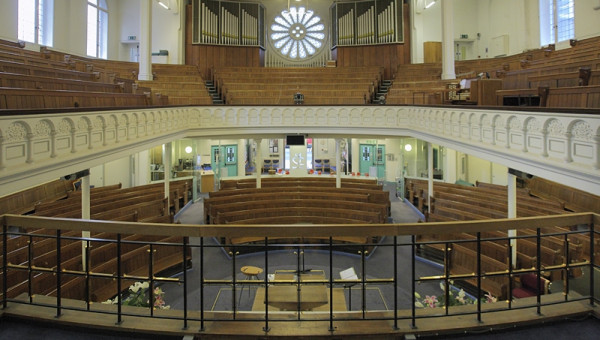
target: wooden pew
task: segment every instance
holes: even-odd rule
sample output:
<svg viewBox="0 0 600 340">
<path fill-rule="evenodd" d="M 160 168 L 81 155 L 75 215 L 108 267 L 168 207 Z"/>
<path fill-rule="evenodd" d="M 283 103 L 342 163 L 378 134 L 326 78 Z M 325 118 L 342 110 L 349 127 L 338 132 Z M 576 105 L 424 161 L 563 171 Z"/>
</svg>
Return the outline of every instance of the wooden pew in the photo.
<svg viewBox="0 0 600 340">
<path fill-rule="evenodd" d="M 460 245 L 454 244 L 450 253 L 449 263 L 450 267 L 450 273 L 453 275 L 475 275 L 477 272 L 477 252 Z M 504 300 L 508 298 L 508 276 L 485 276 L 481 281 L 481 288 L 483 293 L 488 292 L 500 300 Z M 508 268 L 507 264 L 493 259 L 486 256 L 481 256 L 481 269 L 483 276 L 487 273 L 507 272 Z M 463 278 L 459 279 L 468 283 L 475 287 L 477 283 L 476 278 Z"/>
<path fill-rule="evenodd" d="M 93 107 L 144 107 L 149 106 L 149 101 L 147 97 L 143 95 L 130 94 L 124 93 L 110 93 L 96 92 L 49 90 L 26 89 L 0 88 L 0 109 L 28 109 L 51 108 Z"/>
<path fill-rule="evenodd" d="M 212 216 L 216 216 L 220 213 L 230 212 L 244 210 L 260 210 L 273 207 L 282 208 L 286 207 L 321 208 L 335 208 L 346 209 L 349 211 L 357 210 L 375 212 L 379 214 L 380 220 L 373 223 L 386 223 L 387 218 L 387 206 L 380 204 L 362 202 L 358 202 L 334 200 L 322 200 L 314 199 L 310 200 L 294 199 L 283 199 L 278 198 L 269 200 L 244 202 L 239 202 L 224 204 L 212 205 L 211 210 Z M 216 223 L 216 218 L 210 222 Z"/>
<path fill-rule="evenodd" d="M 342 218 L 347 218 L 368 223 L 376 223 L 382 220 L 379 212 L 330 208 L 293 206 L 295 207 L 279 207 L 260 209 L 223 212 L 219 212 L 215 219 L 215 224 L 239 223 L 238 221 L 263 217 L 288 216 L 316 216 Z"/>
</svg>

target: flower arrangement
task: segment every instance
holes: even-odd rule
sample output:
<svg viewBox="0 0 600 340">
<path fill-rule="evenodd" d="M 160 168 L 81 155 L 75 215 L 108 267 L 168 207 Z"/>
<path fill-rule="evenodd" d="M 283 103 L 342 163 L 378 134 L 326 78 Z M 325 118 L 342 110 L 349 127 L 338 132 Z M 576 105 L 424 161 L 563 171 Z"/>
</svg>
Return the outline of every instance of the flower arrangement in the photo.
<svg viewBox="0 0 600 340">
<path fill-rule="evenodd" d="M 439 300 L 436 295 L 427 295 L 423 299 L 418 292 L 414 293 L 416 297 L 415 306 L 421 308 L 427 308 L 446 307 L 446 301 L 445 286 L 443 282 L 440 282 L 440 287 L 444 294 L 440 295 Z M 463 289 L 459 289 L 457 293 L 454 289 L 450 289 L 448 296 L 448 306 L 456 306 L 473 304 L 477 304 L 477 299 L 467 295 Z M 482 303 L 492 303 L 497 301 L 497 298 L 488 293 L 487 292 L 481 300 Z M 451 280 L 449 284 L 454 284 Z"/>
<path fill-rule="evenodd" d="M 141 307 L 150 307 L 149 287 L 149 283 L 145 281 L 146 282 L 136 282 L 129 287 L 127 293 L 125 293 L 126 297 L 121 296 L 121 301 L 122 305 Z M 153 309 L 170 309 L 170 306 L 165 304 L 164 295 L 164 291 L 159 287 L 155 287 L 153 291 Z M 110 299 L 102 303 L 109 304 L 118 304 L 118 296 L 113 299 Z"/>
</svg>

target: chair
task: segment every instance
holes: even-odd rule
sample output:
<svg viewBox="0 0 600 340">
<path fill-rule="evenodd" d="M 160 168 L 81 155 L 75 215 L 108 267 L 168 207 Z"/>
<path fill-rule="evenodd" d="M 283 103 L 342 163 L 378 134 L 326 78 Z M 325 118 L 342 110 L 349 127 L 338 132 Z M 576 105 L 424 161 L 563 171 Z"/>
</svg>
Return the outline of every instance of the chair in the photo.
<svg viewBox="0 0 600 340">
<path fill-rule="evenodd" d="M 330 160 L 328 159 L 324 159 L 323 162 L 323 172 L 330 172 Z"/>
<path fill-rule="evenodd" d="M 323 163 L 321 159 L 315 159 L 314 168 L 314 170 L 315 172 L 323 170 Z"/>
<path fill-rule="evenodd" d="M 263 161 L 263 167 L 261 172 L 263 173 L 266 172 L 272 168 L 272 164 L 270 159 L 266 159 L 264 160 Z"/>
</svg>

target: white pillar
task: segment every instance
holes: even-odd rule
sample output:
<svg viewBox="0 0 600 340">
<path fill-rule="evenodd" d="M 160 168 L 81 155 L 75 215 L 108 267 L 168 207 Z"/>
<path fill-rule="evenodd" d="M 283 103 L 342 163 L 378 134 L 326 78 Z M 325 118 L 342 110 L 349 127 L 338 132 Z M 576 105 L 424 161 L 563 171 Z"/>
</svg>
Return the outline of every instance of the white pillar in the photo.
<svg viewBox="0 0 600 340">
<path fill-rule="evenodd" d="M 138 80 L 152 80 L 153 78 L 152 74 L 151 49 L 152 11 L 152 4 L 151 0 L 140 0 L 140 28 L 139 51 L 139 65 Z"/>
<path fill-rule="evenodd" d="M 82 213 L 82 219 L 86 220 L 90 219 L 90 178 L 89 174 L 81 178 L 81 186 L 80 186 L 82 193 L 81 197 Z M 82 240 L 82 267 L 85 271 L 87 266 L 86 267 L 87 262 L 86 257 L 86 250 L 87 242 Z M 82 238 L 89 238 L 91 234 L 89 231 L 82 231 Z"/>
<path fill-rule="evenodd" d="M 247 146 L 246 139 L 239 139 L 238 143 L 237 152 L 238 175 L 239 176 L 245 176 L 246 174 L 246 160 L 248 159 L 247 152 Z"/>
<path fill-rule="evenodd" d="M 428 150 L 428 157 L 427 161 L 428 171 L 428 195 L 427 200 L 428 208 L 428 212 L 431 213 L 431 198 L 433 195 L 433 148 L 432 143 L 428 142 L 427 144 Z"/>
<path fill-rule="evenodd" d="M 508 210 L 507 214 L 508 218 L 517 218 L 517 213 L 516 176 L 508 172 L 507 176 L 508 204 Z M 517 267 L 516 266 L 517 254 L 517 244 L 516 239 L 510 239 L 511 248 L 512 264 L 513 268 Z M 508 237 L 517 237 L 517 232 L 513 229 L 508 230 Z"/>
<path fill-rule="evenodd" d="M 342 139 L 337 139 L 335 140 L 336 146 L 336 153 L 335 151 L 336 157 L 336 188 L 341 188 L 341 170 L 342 172 L 341 163 L 341 158 L 342 160 L 340 144 L 341 140 Z"/>
<path fill-rule="evenodd" d="M 172 143 L 168 142 L 170 143 L 163 144 L 163 155 L 164 177 L 164 196 L 167 200 L 167 208 L 171 207 L 170 206 L 170 193 L 169 186 L 171 170 L 172 162 L 171 157 L 172 159 Z M 171 212 L 167 212 L 168 215 Z"/>
<path fill-rule="evenodd" d="M 263 166 L 262 145 L 262 139 L 256 139 L 256 149 L 257 147 L 256 154 L 256 187 L 261 189 L 262 164 Z"/>
<path fill-rule="evenodd" d="M 442 13 L 442 79 L 456 79 L 454 60 L 455 62 L 454 53 L 454 28 L 453 17 L 454 13 L 453 6 L 453 0 L 443 0 L 441 1 L 442 9 L 441 7 Z"/>
</svg>

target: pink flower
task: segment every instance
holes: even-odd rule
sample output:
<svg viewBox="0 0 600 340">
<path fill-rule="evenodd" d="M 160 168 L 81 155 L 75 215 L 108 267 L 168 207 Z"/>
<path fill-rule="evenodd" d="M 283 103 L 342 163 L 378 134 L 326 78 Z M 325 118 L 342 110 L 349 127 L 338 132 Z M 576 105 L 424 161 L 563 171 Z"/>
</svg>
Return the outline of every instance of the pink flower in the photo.
<svg viewBox="0 0 600 340">
<path fill-rule="evenodd" d="M 438 301 L 436 296 L 431 296 L 427 295 L 423 302 L 424 302 L 431 308 L 435 308 Z"/>
</svg>

